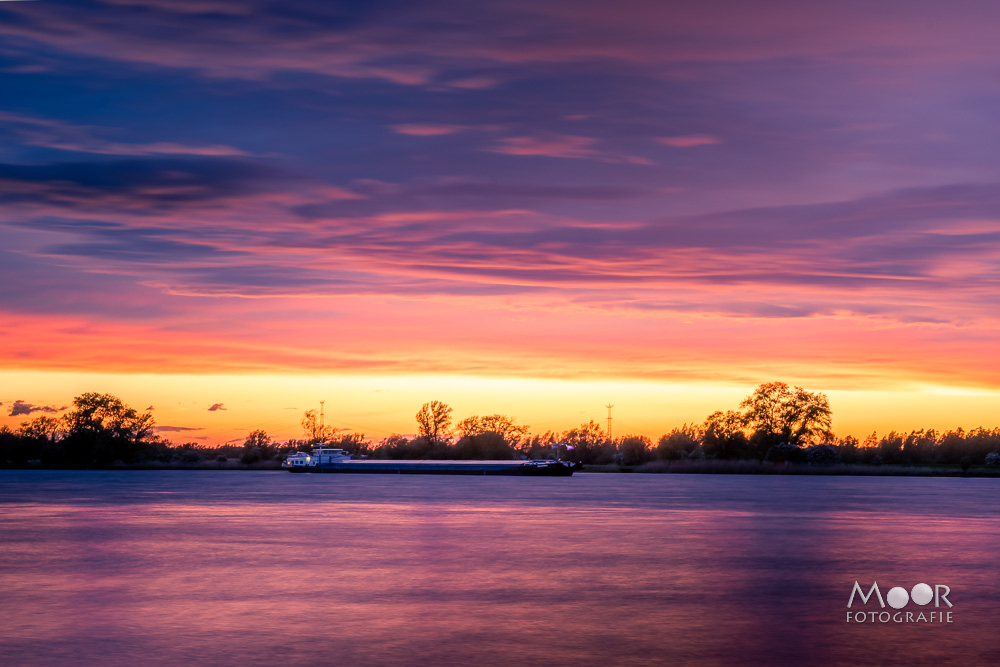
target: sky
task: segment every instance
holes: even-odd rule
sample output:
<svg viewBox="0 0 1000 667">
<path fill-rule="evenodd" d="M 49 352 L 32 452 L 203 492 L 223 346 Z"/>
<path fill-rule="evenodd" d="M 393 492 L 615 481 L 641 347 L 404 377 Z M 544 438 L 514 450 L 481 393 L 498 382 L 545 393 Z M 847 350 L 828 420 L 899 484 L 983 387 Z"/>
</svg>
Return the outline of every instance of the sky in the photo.
<svg viewBox="0 0 1000 667">
<path fill-rule="evenodd" d="M 604 419 L 612 403 L 615 433 L 659 434 L 735 406 L 761 382 L 783 381 L 829 395 L 837 434 L 862 436 L 875 430 L 996 426 L 1000 407 L 1000 110 L 1000 4 L 978 0 L 809 3 L 796 0 L 408 2 L 291 0 L 42 0 L 0 3 L 0 415 L 12 427 L 39 414 L 58 415 L 82 391 L 114 392 L 135 408 L 151 408 L 163 435 L 177 442 L 238 442 L 257 427 L 283 439 L 301 436 L 300 415 L 323 401 L 328 423 L 376 438 L 415 431 L 414 413 L 430 399 L 452 404 L 456 417 L 505 412 L 540 433 Z"/>
</svg>

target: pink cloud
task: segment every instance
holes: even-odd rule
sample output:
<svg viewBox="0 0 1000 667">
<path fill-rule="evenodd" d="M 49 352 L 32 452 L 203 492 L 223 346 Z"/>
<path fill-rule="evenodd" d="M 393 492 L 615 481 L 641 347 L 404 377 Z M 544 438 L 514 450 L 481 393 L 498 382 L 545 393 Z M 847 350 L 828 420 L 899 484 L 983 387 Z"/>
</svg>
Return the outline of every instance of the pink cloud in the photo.
<svg viewBox="0 0 1000 667">
<path fill-rule="evenodd" d="M 598 141 L 590 137 L 567 135 L 554 135 L 528 137 L 510 137 L 500 139 L 498 144 L 488 149 L 493 152 L 511 155 L 532 156 L 543 156 L 561 158 L 590 158 L 602 156 L 601 152 L 592 148 Z"/>
<path fill-rule="evenodd" d="M 458 79 L 447 82 L 448 86 L 456 88 L 472 90 L 481 90 L 495 87 L 499 82 L 497 79 L 488 77 L 469 77 L 471 78 Z"/>
<path fill-rule="evenodd" d="M 398 124 L 391 126 L 395 133 L 414 136 L 433 136 L 446 135 L 460 132 L 466 129 L 464 126 L 459 125 L 420 123 L 414 123 L 410 124 Z"/>
<path fill-rule="evenodd" d="M 490 152 L 521 156 L 538 156 L 575 159 L 590 159 L 608 162 L 653 166 L 654 162 L 644 157 L 596 148 L 598 140 L 591 137 L 573 135 L 545 134 L 543 135 L 501 138 L 496 145 L 484 149 Z"/>
<path fill-rule="evenodd" d="M 0 122 L 8 123 L 8 127 L 24 144 L 67 151 L 109 155 L 138 156 L 167 155 L 190 155 L 212 157 L 229 157 L 250 155 L 245 151 L 231 146 L 218 144 L 192 145 L 175 142 L 159 142 L 129 143 L 104 140 L 96 136 L 109 129 L 90 126 L 74 125 L 57 120 L 0 112 Z"/>
<path fill-rule="evenodd" d="M 684 148 L 690 147 L 721 144 L 721 140 L 714 136 L 701 134 L 695 135 L 688 135 L 665 137 L 657 138 L 657 141 L 667 146 Z"/>
</svg>

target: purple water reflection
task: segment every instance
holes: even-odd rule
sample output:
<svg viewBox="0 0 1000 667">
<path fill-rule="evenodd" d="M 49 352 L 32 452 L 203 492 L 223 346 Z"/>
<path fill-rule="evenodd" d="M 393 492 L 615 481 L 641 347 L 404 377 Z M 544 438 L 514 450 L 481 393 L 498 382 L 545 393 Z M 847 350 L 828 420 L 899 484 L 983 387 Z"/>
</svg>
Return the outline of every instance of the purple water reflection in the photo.
<svg viewBox="0 0 1000 667">
<path fill-rule="evenodd" d="M 305 475 L 225 472 L 2 472 L 0 476 L 0 662 L 16 664 L 548 664 L 1000 664 L 1000 645 L 995 630 L 1000 608 L 1000 515 L 995 502 L 1000 483 L 986 479 L 871 478 L 580 474 L 568 479 Z M 876 578 L 884 595 L 891 586 L 944 583 L 952 587 L 953 624 L 846 624 L 846 602 L 856 578 L 867 588 Z"/>
</svg>

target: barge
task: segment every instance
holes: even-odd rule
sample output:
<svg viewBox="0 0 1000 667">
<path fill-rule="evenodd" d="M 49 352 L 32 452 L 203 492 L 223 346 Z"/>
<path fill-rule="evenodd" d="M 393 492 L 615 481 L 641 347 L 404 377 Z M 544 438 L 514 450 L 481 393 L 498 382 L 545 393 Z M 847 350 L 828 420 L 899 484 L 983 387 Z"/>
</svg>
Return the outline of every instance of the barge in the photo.
<svg viewBox="0 0 1000 667">
<path fill-rule="evenodd" d="M 282 469 L 298 473 L 413 474 L 464 475 L 557 476 L 571 476 L 574 470 L 574 464 L 559 460 L 498 460 L 476 461 L 454 460 L 383 460 L 355 459 L 345 450 L 317 446 L 311 453 L 298 452 L 287 457 L 282 464 Z"/>
</svg>

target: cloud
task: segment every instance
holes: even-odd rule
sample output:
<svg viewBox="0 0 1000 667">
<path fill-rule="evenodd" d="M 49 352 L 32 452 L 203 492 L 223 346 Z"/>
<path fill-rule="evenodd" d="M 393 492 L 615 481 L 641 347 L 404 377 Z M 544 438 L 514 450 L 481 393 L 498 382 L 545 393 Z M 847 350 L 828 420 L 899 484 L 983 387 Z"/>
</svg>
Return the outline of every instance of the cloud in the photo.
<svg viewBox="0 0 1000 667">
<path fill-rule="evenodd" d="M 492 88 L 500 84 L 499 80 L 495 78 L 482 76 L 484 77 L 474 77 L 455 79 L 447 81 L 446 85 L 451 87 L 472 90 L 482 90 Z"/>
<path fill-rule="evenodd" d="M 596 158 L 602 154 L 593 148 L 597 140 L 590 137 L 565 135 L 552 135 L 544 137 L 510 137 L 500 139 L 497 144 L 487 150 L 510 155 L 531 156 L 542 156 L 560 158 Z"/>
<path fill-rule="evenodd" d="M 509 137 L 499 139 L 494 145 L 485 148 L 486 151 L 517 156 L 535 156 L 574 159 L 587 159 L 645 165 L 653 165 L 652 161 L 646 158 L 597 148 L 598 140 L 592 137 L 556 134 L 555 133 L 533 136 Z"/>
<path fill-rule="evenodd" d="M 223 403 L 216 403 L 211 405 L 208 409 L 208 411 L 224 411 L 228 408 L 225 408 Z"/>
<path fill-rule="evenodd" d="M 656 140 L 661 143 L 668 146 L 681 148 L 720 144 L 721 140 L 716 137 L 709 135 L 700 134 L 698 135 L 690 135 L 666 137 L 661 137 Z"/>
<path fill-rule="evenodd" d="M 99 207 L 110 209 L 141 209 L 134 212 L 141 215 L 151 207 L 171 207 L 186 203 L 212 200 L 249 192 L 255 184 L 267 179 L 274 183 L 285 178 L 278 170 L 262 164 L 238 159 L 213 157 L 181 158 L 156 158 L 78 162 L 61 162 L 35 165 L 23 164 L 0 164 L 0 203 L 48 204 L 54 206 L 81 209 Z"/>
<path fill-rule="evenodd" d="M 464 126 L 459 125 L 407 123 L 409 124 L 396 124 L 391 127 L 396 133 L 401 134 L 415 136 L 436 136 L 452 134 L 466 130 Z"/>
<path fill-rule="evenodd" d="M 145 144 L 128 144 L 105 142 L 95 142 L 87 144 L 76 144 L 58 141 L 40 142 L 27 142 L 28 143 L 61 150 L 113 155 L 132 156 L 167 155 L 231 156 L 246 156 L 247 152 L 230 146 L 218 145 L 193 146 L 170 142 L 160 142 Z"/>
<path fill-rule="evenodd" d="M 32 8 L 35 3 L 4 3 L 11 20 L 0 23 L 0 32 L 19 42 L 38 43 L 72 56 L 116 61 L 143 68 L 170 68 L 210 76 L 261 80 L 287 72 L 304 72 L 323 77 L 376 80 L 404 86 L 458 86 L 473 90 L 486 88 L 509 68 L 580 65 L 593 72 L 595 62 L 619 64 L 624 74 L 641 67 L 668 72 L 698 64 L 759 63 L 799 60 L 855 60 L 865 64 L 942 59 L 961 61 L 996 57 L 990 25 L 997 11 L 975 2 L 955 2 L 956 11 L 945 17 L 926 4 L 915 3 L 904 16 L 892 5 L 855 4 L 839 12 L 828 6 L 795 6 L 770 1 L 750 6 L 733 1 L 677 4 L 635 0 L 606 7 L 554 0 L 543 4 L 523 2 L 479 3 L 456 9 L 448 2 L 421 3 L 419 8 L 398 4 L 390 12 L 380 5 L 298 2 L 294 13 L 262 0 L 237 3 L 218 1 L 104 0 L 115 7 L 94 21 L 91 6 L 63 5 L 57 15 Z"/>
<path fill-rule="evenodd" d="M 508 203 L 514 200 L 528 200 L 551 199 L 620 201 L 650 194 L 650 191 L 635 187 L 610 185 L 558 185 L 455 180 L 435 185 L 429 185 L 413 191 L 414 195 L 444 195 L 450 197 L 467 197 Z"/>
<path fill-rule="evenodd" d="M 156 426 L 152 429 L 157 432 L 185 432 L 205 430 L 201 427 L 186 427 L 178 426 L 164 425 L 162 426 Z"/>
<path fill-rule="evenodd" d="M 146 409 L 147 412 L 155 411 L 153 410 L 155 409 L 153 405 L 149 405 Z"/>
<path fill-rule="evenodd" d="M 67 409 L 68 405 L 57 408 L 53 406 L 36 405 L 28 403 L 22 400 L 15 400 L 10 409 L 9 416 L 14 416 L 29 415 L 37 412 L 46 413 L 57 413 Z"/>
<path fill-rule="evenodd" d="M 247 152 L 231 146 L 217 144 L 201 145 L 191 145 L 168 141 L 137 143 L 128 143 L 103 140 L 93 135 L 100 129 L 69 124 L 58 120 L 0 112 L 0 121 L 5 123 L 7 131 L 11 132 L 25 145 L 43 147 L 65 151 L 109 155 L 131 156 L 180 155 L 227 157 L 246 156 Z"/>
</svg>

